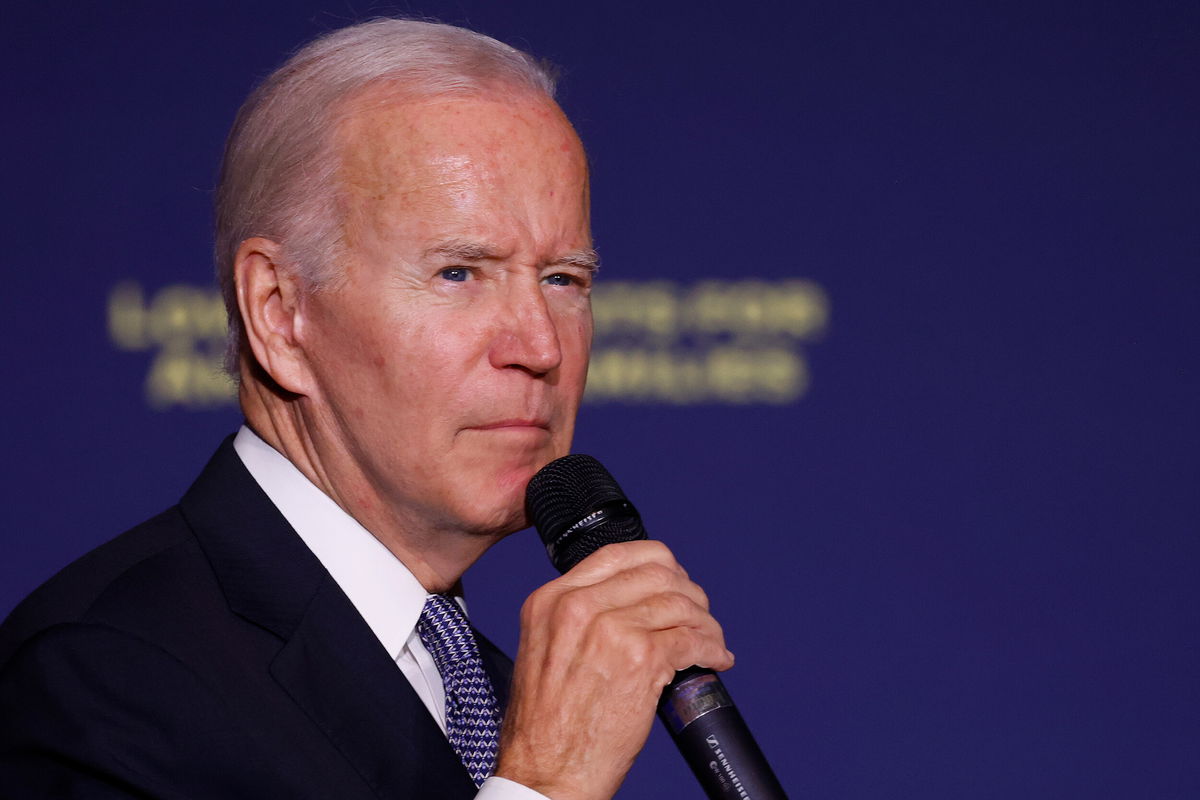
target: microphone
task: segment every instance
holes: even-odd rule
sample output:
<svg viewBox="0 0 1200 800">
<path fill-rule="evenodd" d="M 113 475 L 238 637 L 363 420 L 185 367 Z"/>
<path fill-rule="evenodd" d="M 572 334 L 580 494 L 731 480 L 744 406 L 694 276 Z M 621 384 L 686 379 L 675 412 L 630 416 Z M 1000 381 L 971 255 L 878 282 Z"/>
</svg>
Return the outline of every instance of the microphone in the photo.
<svg viewBox="0 0 1200 800">
<path fill-rule="evenodd" d="M 665 689 L 658 705 L 658 715 L 710 800 L 786 800 L 786 794 L 715 672 L 694 666 L 679 672 Z M 557 459 L 540 470 L 526 486 L 526 507 L 555 567 L 563 574 L 606 543 L 648 539 L 639 515 L 608 471 L 593 457 L 576 453 Z"/>
</svg>

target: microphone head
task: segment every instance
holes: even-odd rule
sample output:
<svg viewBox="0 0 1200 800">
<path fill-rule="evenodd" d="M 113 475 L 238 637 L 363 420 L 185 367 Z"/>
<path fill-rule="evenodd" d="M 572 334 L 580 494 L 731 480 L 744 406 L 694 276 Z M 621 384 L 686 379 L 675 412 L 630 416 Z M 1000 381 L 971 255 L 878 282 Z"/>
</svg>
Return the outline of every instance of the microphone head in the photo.
<svg viewBox="0 0 1200 800">
<path fill-rule="evenodd" d="M 595 459 L 588 455 L 573 454 L 555 460 L 544 467 L 530 480 L 526 490 L 526 504 L 529 516 L 540 536 L 555 567 L 561 572 L 565 572 L 603 545 L 615 542 L 631 541 L 647 538 L 640 517 L 610 473 Z"/>
</svg>

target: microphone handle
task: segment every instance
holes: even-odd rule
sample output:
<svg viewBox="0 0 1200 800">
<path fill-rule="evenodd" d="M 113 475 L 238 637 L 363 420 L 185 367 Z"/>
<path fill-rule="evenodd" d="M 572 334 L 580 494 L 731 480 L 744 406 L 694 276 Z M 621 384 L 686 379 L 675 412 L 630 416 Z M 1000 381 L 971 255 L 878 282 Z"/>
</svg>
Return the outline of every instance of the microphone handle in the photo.
<svg viewBox="0 0 1200 800">
<path fill-rule="evenodd" d="M 717 675 L 712 670 L 693 667 L 676 673 L 675 679 L 665 689 L 658 705 L 658 715 L 710 800 L 786 800 L 785 792 Z"/>
</svg>

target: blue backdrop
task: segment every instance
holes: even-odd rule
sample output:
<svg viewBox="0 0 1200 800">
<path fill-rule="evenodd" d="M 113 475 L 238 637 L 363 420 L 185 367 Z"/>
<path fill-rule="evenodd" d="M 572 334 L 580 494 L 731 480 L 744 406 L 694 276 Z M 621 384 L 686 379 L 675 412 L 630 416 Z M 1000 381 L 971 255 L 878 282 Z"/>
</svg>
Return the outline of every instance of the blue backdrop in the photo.
<svg viewBox="0 0 1200 800">
<path fill-rule="evenodd" d="M 314 34 L 377 13 L 407 13 L 470 25 L 563 66 L 563 100 L 593 160 L 594 228 L 608 294 L 597 299 L 598 351 L 607 359 L 582 416 L 576 450 L 600 457 L 710 595 L 739 662 L 726 681 L 794 798 L 1200 797 L 1200 647 L 1197 314 L 1200 310 L 1200 6 L 1191 2 L 988 4 L 945 2 L 786 4 L 639 4 L 276 2 L 256 3 L 7 3 L 0 26 L 4 168 L 3 425 L 6 522 L 0 535 L 0 614 L 70 559 L 175 501 L 238 417 L 208 365 L 219 326 L 209 289 L 209 195 L 225 130 L 251 85 Z M 475 619 L 512 653 L 521 599 L 554 574 L 530 532 L 501 543 L 467 578 Z M 623 799 L 699 794 L 664 734 L 656 730 L 620 795 Z"/>
</svg>

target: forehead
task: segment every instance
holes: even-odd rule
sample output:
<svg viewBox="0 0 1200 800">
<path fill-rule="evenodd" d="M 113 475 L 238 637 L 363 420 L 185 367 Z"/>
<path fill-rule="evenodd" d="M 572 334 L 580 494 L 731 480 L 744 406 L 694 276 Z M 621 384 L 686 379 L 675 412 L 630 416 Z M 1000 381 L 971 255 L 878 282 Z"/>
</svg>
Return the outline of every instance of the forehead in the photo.
<svg viewBox="0 0 1200 800">
<path fill-rule="evenodd" d="M 342 185 L 360 202 L 397 204 L 408 206 L 509 202 L 556 198 L 559 203 L 571 195 L 586 201 L 587 179 L 586 161 L 579 139 L 557 105 L 545 98 L 525 93 L 407 99 L 380 89 L 357 100 L 337 130 Z"/>
</svg>

